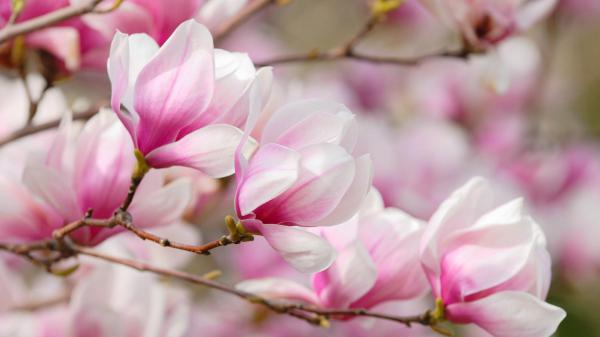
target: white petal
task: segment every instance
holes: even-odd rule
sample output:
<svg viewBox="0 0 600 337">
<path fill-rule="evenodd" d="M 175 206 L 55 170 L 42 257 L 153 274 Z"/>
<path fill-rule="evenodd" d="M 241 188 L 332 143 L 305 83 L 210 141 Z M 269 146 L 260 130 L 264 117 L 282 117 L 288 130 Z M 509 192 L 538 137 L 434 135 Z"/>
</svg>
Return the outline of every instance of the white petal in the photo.
<svg viewBox="0 0 600 337">
<path fill-rule="evenodd" d="M 280 253 L 285 260 L 296 269 L 306 273 L 317 272 L 325 269 L 331 265 L 335 258 L 335 251 L 328 242 L 319 236 L 299 228 L 280 225 L 264 224 L 261 229 L 261 233 L 273 248 Z"/>
</svg>

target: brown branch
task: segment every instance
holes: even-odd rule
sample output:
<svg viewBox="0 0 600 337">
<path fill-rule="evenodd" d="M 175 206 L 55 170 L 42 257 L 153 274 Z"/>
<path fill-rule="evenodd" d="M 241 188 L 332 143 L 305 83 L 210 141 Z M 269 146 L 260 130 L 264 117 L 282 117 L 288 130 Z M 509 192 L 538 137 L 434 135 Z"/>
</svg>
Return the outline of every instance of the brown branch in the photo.
<svg viewBox="0 0 600 337">
<path fill-rule="evenodd" d="M 60 125 L 61 119 L 56 119 L 48 122 L 36 125 L 28 125 L 20 129 L 15 131 L 0 141 L 0 147 L 24 137 L 40 132 L 55 128 Z M 86 120 L 90 118 L 97 113 L 99 107 L 95 107 L 83 112 L 73 114 L 73 120 Z"/>
<path fill-rule="evenodd" d="M 464 50 L 452 51 L 445 51 L 413 57 L 401 58 L 403 57 L 390 57 L 369 55 L 353 51 L 340 52 L 339 48 L 330 51 L 320 52 L 312 52 L 300 54 L 295 54 L 271 59 L 263 61 L 255 62 L 255 66 L 269 66 L 281 64 L 287 64 L 303 62 L 318 62 L 344 60 L 348 60 L 361 61 L 376 64 L 388 64 L 406 66 L 411 66 L 418 65 L 426 61 L 437 58 L 445 58 L 466 59 L 470 53 Z"/>
<path fill-rule="evenodd" d="M 80 16 L 94 11 L 96 7 L 102 0 L 89 0 L 89 1 L 72 5 L 20 23 L 6 26 L 0 30 L 0 44 L 20 35 L 48 27 L 74 17 Z"/>
<path fill-rule="evenodd" d="M 109 255 L 89 248 L 77 246 L 67 242 L 63 245 L 52 244 L 53 239 L 36 243 L 22 244 L 12 244 L 0 243 L 0 249 L 35 260 L 29 253 L 43 249 L 59 253 L 63 257 L 69 257 L 81 255 L 87 256 L 124 266 L 143 272 L 149 272 L 217 290 L 238 297 L 251 303 L 263 306 L 276 313 L 289 315 L 304 320 L 313 325 L 328 326 L 330 319 L 343 319 L 360 316 L 369 317 L 397 322 L 410 327 L 412 323 L 417 324 L 434 326 L 438 323 L 430 311 L 414 316 L 402 317 L 360 309 L 334 309 L 322 308 L 294 303 L 274 301 L 262 296 L 240 290 L 212 280 L 208 277 L 199 276 L 179 271 L 159 267 L 143 262 Z M 75 224 L 68 228 L 77 228 Z"/>
<path fill-rule="evenodd" d="M 266 8 L 270 5 L 278 3 L 286 3 L 281 0 L 255 0 L 250 2 L 247 6 L 240 10 L 237 14 L 232 17 L 228 19 L 221 25 L 217 28 L 213 35 L 216 43 L 222 40 L 238 27 L 249 19 L 256 14 Z"/>
<path fill-rule="evenodd" d="M 147 240 L 153 242 L 162 246 L 185 251 L 191 252 L 196 254 L 209 255 L 211 250 L 228 244 L 227 241 L 222 238 L 218 240 L 214 240 L 208 243 L 201 245 L 193 245 L 178 243 L 166 238 L 161 237 L 151 233 L 147 232 L 136 227 L 131 224 L 127 224 L 129 225 L 124 226 L 125 228 L 143 240 Z"/>
</svg>

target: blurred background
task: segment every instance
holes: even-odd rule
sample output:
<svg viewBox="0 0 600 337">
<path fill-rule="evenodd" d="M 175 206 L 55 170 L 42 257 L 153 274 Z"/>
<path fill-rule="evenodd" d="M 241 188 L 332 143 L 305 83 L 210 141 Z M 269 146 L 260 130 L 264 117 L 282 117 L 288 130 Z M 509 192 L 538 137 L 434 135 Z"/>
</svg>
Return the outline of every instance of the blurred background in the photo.
<svg viewBox="0 0 600 337">
<path fill-rule="evenodd" d="M 484 53 L 475 53 L 466 58 L 438 57 L 414 65 L 382 64 L 350 59 L 316 62 L 307 57 L 312 52 L 335 50 L 359 32 L 371 16 L 368 0 L 293 0 L 283 6 L 273 6 L 261 11 L 217 44 L 220 48 L 248 53 L 257 64 L 273 65 L 277 80 L 269 110 L 293 99 L 317 97 L 341 101 L 359 116 L 360 133 L 357 152 L 372 154 L 375 170 L 374 182 L 388 206 L 395 206 L 425 221 L 448 195 L 474 175 L 487 176 L 506 196 L 524 196 L 531 212 L 544 229 L 553 259 L 553 281 L 548 301 L 564 308 L 569 313 L 556 335 L 567 337 L 600 336 L 600 110 L 600 2 L 596 0 L 560 0 L 551 14 L 526 32 L 512 35 Z M 231 298 L 188 289 L 194 296 L 183 296 L 179 285 L 172 285 L 167 306 L 187 305 L 194 325 L 214 336 L 316 336 L 320 335 L 367 336 L 360 327 L 350 324 L 324 330 L 258 309 Z M 416 0 L 408 0 L 356 44 L 357 51 L 370 55 L 408 59 L 461 47 L 451 32 Z M 64 109 L 83 111 L 110 98 L 109 82 L 101 66 L 69 70 L 41 47 L 42 51 L 26 57 L 27 81 L 34 91 L 44 87 L 44 79 L 52 78 L 53 88 L 41 101 L 35 124 L 60 116 Z M 183 269 L 201 274 L 219 268 L 223 281 L 232 282 L 251 277 L 284 276 L 307 283 L 308 277 L 292 270 L 259 238 L 253 242 L 219 251 L 210 257 L 197 259 L 172 251 L 165 261 L 178 261 Z M 166 235 L 185 240 L 218 237 L 222 232 L 223 216 L 233 213 L 230 180 L 214 180 L 184 169 L 171 169 L 171 176 L 195 176 L 196 199 L 188 210 L 186 231 L 165 231 Z M 24 124 L 28 116 L 15 115 L 12 111 L 27 111 L 27 102 L 15 62 L 13 46 L 0 50 L 5 67 L 1 81 L 0 127 L 5 134 Z M 410 330 L 392 325 L 379 335 L 426 336 L 432 332 L 421 329 Z M 278 64 L 274 60 L 291 55 L 306 55 L 305 60 Z M 21 155 L 7 146 L 1 150 L 4 160 Z M 466 331 L 457 331 L 458 336 L 485 336 L 480 332 Z M 123 276 L 116 272 L 108 275 L 106 283 Z M 127 281 L 136 284 L 147 282 L 145 276 Z M 44 280 L 45 285 L 64 282 Z"/>
</svg>

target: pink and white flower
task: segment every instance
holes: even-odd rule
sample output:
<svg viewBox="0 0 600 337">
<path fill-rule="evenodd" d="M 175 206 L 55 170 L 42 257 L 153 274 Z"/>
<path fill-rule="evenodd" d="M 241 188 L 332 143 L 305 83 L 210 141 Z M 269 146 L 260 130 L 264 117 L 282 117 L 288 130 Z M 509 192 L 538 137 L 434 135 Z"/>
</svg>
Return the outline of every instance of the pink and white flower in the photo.
<svg viewBox="0 0 600 337">
<path fill-rule="evenodd" d="M 539 337 L 552 335 L 566 314 L 562 309 L 544 302 L 550 283 L 550 257 L 545 247 L 546 240 L 538 225 L 523 209 L 523 199 L 515 199 L 494 209 L 492 194 L 484 179 L 474 178 L 450 196 L 433 215 L 425 231 L 421 244 L 421 262 L 436 298 L 443 301 L 445 316 L 450 322 L 462 324 L 474 323 L 496 337 Z"/>
<path fill-rule="evenodd" d="M 238 181 L 236 193 L 236 214 L 248 231 L 263 235 L 270 245 L 296 268 L 302 271 L 319 271 L 330 265 L 333 260 L 333 251 L 328 243 L 319 236 L 297 227 L 311 227 L 335 225 L 346 221 L 357 212 L 371 185 L 371 162 L 368 154 L 357 158 L 351 154 L 356 140 L 356 127 L 354 118 L 344 105 L 322 100 L 306 100 L 285 105 L 275 112 L 264 128 L 260 140 L 261 146 L 248 160 L 239 152 L 236 161 L 236 174 Z"/>
<path fill-rule="evenodd" d="M 195 168 L 213 177 L 224 177 L 233 173 L 234 153 L 243 133 L 238 127 L 244 124 L 248 114 L 248 98 L 250 85 L 257 79 L 269 81 L 270 69 L 256 71 L 247 55 L 213 49 L 212 37 L 206 28 L 192 19 L 180 25 L 161 48 L 150 36 L 143 34 L 125 35 L 118 32 L 113 40 L 108 66 L 108 70 L 112 85 L 112 107 L 130 133 L 136 148 L 144 155 L 147 162 L 153 168 L 163 168 L 173 166 L 185 166 Z"/>
<path fill-rule="evenodd" d="M 133 147 L 126 131 L 110 111 L 104 110 L 94 117 L 85 125 L 78 135 L 69 118 L 65 119 L 59 133 L 44 160 L 30 160 L 23 173 L 23 182 L 28 188 L 19 199 L 24 206 L 12 208 L 6 211 L 15 212 L 12 217 L 29 217 L 26 228 L 17 229 L 21 231 L 28 230 L 32 237 L 38 237 L 42 234 L 47 234 L 66 223 L 81 219 L 88 210 L 92 210 L 95 218 L 108 218 L 118 209 L 128 193 L 131 173 L 136 162 L 132 155 Z M 189 182 L 185 180 L 177 180 L 162 188 L 163 177 L 159 171 L 150 173 L 141 184 L 129 209 L 138 227 L 150 227 L 170 224 L 180 218 L 191 197 Z M 95 245 L 110 236 L 118 233 L 120 229 L 95 228 L 85 227 L 73 233 L 73 238 L 82 244 Z M 39 210 L 25 215 L 20 212 Z M 10 227 L 20 223 L 4 223 Z"/>
<path fill-rule="evenodd" d="M 558 2 L 557 0 L 535 0 L 531 1 L 519 0 L 460 0 L 456 1 L 434 0 L 420 0 L 424 5 L 444 23 L 459 34 L 469 47 L 478 50 L 487 48 L 518 32 L 527 29 L 550 13 Z"/>
</svg>

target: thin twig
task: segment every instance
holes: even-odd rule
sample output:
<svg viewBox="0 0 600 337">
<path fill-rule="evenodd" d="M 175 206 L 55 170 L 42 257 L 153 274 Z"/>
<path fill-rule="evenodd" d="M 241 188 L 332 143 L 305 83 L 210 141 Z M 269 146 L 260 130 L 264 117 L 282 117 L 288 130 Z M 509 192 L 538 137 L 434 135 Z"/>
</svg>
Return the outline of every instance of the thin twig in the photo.
<svg viewBox="0 0 600 337">
<path fill-rule="evenodd" d="M 32 252 L 42 250 L 47 250 L 59 253 L 61 258 L 83 255 L 91 257 L 145 272 L 149 272 L 217 290 L 226 293 L 233 295 L 254 304 L 261 305 L 279 314 L 286 314 L 306 321 L 314 325 L 327 326 L 329 319 L 343 319 L 360 316 L 368 317 L 397 322 L 409 326 L 413 324 L 429 325 L 434 326 L 436 322 L 430 311 L 414 316 L 402 317 L 360 309 L 338 309 L 322 308 L 295 303 L 273 301 L 263 296 L 251 293 L 214 281 L 209 278 L 174 270 L 159 267 L 143 262 L 109 255 L 89 248 L 77 246 L 65 241 L 61 244 L 56 244 L 56 239 L 25 244 L 14 244 L 0 243 L 0 250 L 7 251 L 24 257 L 35 263 L 46 265 L 47 261 L 33 257 Z M 72 230 L 79 227 L 75 224 L 68 227 Z"/>
<path fill-rule="evenodd" d="M 300 54 L 295 54 L 271 59 L 263 61 L 255 62 L 255 66 L 269 66 L 281 64 L 287 64 L 303 62 L 318 62 L 344 60 L 348 60 L 361 61 L 376 64 L 388 64 L 406 66 L 411 66 L 418 65 L 426 61 L 437 58 L 445 58 L 466 59 L 470 53 L 462 50 L 452 51 L 444 51 L 413 57 L 401 58 L 403 57 L 390 57 L 369 55 L 353 51 L 344 53 L 340 53 L 338 48 L 330 51 L 320 52 L 312 52 Z"/>
<path fill-rule="evenodd" d="M 15 37 L 34 31 L 45 28 L 64 21 L 74 17 L 80 16 L 94 11 L 96 7 L 102 0 L 90 0 L 85 2 L 74 4 L 68 7 L 63 8 L 35 18 L 15 24 L 6 26 L 0 30 L 0 44 L 5 42 Z"/>
<path fill-rule="evenodd" d="M 226 20 L 223 24 L 218 27 L 213 35 L 215 42 L 217 42 L 223 39 L 230 34 L 230 33 L 257 13 L 268 7 L 269 5 L 274 4 L 282 0 L 255 0 L 250 2 L 247 6 L 240 10 L 237 14 L 230 18 Z"/>
<path fill-rule="evenodd" d="M 186 251 L 198 254 L 206 255 L 210 254 L 210 251 L 215 248 L 227 245 L 228 240 L 223 240 L 223 238 L 216 240 L 210 242 L 202 245 L 192 245 L 179 243 L 166 238 L 164 238 L 140 229 L 134 226 L 131 223 L 123 226 L 128 230 L 133 233 L 141 239 L 150 241 L 158 244 L 164 247 L 169 247 L 175 249 Z"/>
<path fill-rule="evenodd" d="M 40 132 L 55 128 L 60 125 L 61 119 L 56 119 L 48 122 L 36 125 L 28 125 L 16 131 L 9 135 L 5 138 L 0 141 L 0 147 L 24 137 Z M 83 112 L 77 113 L 72 116 L 73 120 L 86 120 L 90 118 L 97 113 L 99 107 L 95 107 Z"/>
</svg>

